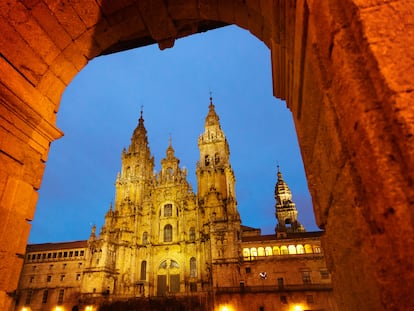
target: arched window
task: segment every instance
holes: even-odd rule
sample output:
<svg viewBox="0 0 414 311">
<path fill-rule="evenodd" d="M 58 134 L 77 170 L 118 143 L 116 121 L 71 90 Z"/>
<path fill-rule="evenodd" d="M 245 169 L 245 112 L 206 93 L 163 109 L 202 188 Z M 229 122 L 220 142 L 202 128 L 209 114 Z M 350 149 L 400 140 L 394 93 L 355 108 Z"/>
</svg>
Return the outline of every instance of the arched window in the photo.
<svg viewBox="0 0 414 311">
<path fill-rule="evenodd" d="M 280 255 L 280 250 L 278 246 L 274 246 L 273 249 L 273 255 Z"/>
<path fill-rule="evenodd" d="M 125 177 L 129 177 L 130 175 L 130 168 L 129 165 L 126 169 L 126 172 Z"/>
<path fill-rule="evenodd" d="M 303 245 L 300 245 L 300 244 L 296 246 L 297 252 L 297 254 L 304 254 L 305 252 Z"/>
<path fill-rule="evenodd" d="M 265 255 L 268 256 L 272 256 L 273 255 L 272 250 L 272 248 L 268 246 L 268 247 L 265 248 Z"/>
<path fill-rule="evenodd" d="M 263 256 L 266 254 L 264 252 L 264 248 L 263 247 L 259 247 L 258 250 L 258 256 Z"/>
<path fill-rule="evenodd" d="M 142 261 L 141 264 L 140 279 L 141 280 L 146 280 L 146 273 L 147 263 L 146 261 Z"/>
<path fill-rule="evenodd" d="M 142 244 L 146 245 L 147 243 L 148 245 L 148 232 L 144 232 L 142 236 Z"/>
<path fill-rule="evenodd" d="M 209 155 L 206 155 L 205 158 L 205 166 L 209 166 L 210 162 Z"/>
<path fill-rule="evenodd" d="M 245 257 L 245 259 L 249 259 L 250 255 L 250 251 L 249 248 L 244 248 L 243 251 L 243 257 Z"/>
<path fill-rule="evenodd" d="M 314 249 L 314 253 L 321 253 L 321 248 L 319 246 L 315 246 Z"/>
<path fill-rule="evenodd" d="M 305 252 L 306 254 L 311 253 L 313 253 L 313 250 L 311 245 L 307 244 L 305 246 Z"/>
<path fill-rule="evenodd" d="M 255 248 L 251 248 L 250 252 L 252 257 L 255 258 L 253 257 L 257 257 L 258 253 L 257 255 L 257 249 Z"/>
<path fill-rule="evenodd" d="M 189 230 L 189 240 L 191 241 L 195 241 L 195 228 L 193 227 L 192 226 Z"/>
<path fill-rule="evenodd" d="M 172 226 L 169 224 L 167 224 L 164 228 L 164 242 L 171 242 L 172 240 Z"/>
<path fill-rule="evenodd" d="M 190 260 L 190 277 L 196 277 L 197 275 L 196 258 L 192 257 Z"/>
<path fill-rule="evenodd" d="M 289 245 L 288 250 L 289 250 L 289 254 L 296 254 L 296 246 L 294 245 Z"/>
<path fill-rule="evenodd" d="M 288 254 L 289 253 L 288 250 L 287 246 L 284 245 L 280 247 L 281 254 L 284 255 Z"/>
<path fill-rule="evenodd" d="M 164 216 L 167 217 L 172 216 L 172 204 L 165 204 L 164 207 Z"/>
<path fill-rule="evenodd" d="M 215 159 L 215 164 L 218 164 L 220 161 L 220 157 L 218 153 L 216 153 L 215 156 L 214 161 Z"/>
</svg>

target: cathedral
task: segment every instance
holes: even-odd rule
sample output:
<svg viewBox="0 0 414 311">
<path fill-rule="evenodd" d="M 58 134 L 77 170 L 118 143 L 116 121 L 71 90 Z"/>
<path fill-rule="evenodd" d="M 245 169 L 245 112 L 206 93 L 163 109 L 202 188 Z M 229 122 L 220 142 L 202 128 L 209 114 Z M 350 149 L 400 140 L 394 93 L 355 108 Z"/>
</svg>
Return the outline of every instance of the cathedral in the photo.
<svg viewBox="0 0 414 311">
<path fill-rule="evenodd" d="M 197 188 L 196 194 L 187 180 L 187 170 L 180 167 L 180 161 L 175 155 L 171 140 L 158 173 L 154 173 L 154 159 L 150 150 L 142 112 L 128 148 L 122 151 L 122 165 L 115 182 L 115 199 L 106 214 L 104 224 L 98 233 L 94 226 L 88 240 L 71 242 L 36 244 L 28 245 L 15 303 L 18 311 L 57 310 L 138 310 L 138 305 L 150 301 L 182 301 L 179 310 L 259 310 L 336 310 L 333 298 L 330 273 L 327 268 L 321 245 L 322 232 L 307 232 L 298 220 L 297 210 L 290 190 L 278 167 L 275 191 L 275 214 L 277 221 L 274 235 L 262 235 L 260 229 L 242 225 L 237 206 L 235 187 L 235 175 L 231 166 L 229 145 L 210 97 L 209 110 L 205 120 L 204 131 L 197 139 L 200 157 L 196 166 Z M 141 310 L 153 310 L 142 306 Z M 119 303 L 128 304 L 121 308 Z M 110 308 L 118 302 L 118 307 Z"/>
</svg>

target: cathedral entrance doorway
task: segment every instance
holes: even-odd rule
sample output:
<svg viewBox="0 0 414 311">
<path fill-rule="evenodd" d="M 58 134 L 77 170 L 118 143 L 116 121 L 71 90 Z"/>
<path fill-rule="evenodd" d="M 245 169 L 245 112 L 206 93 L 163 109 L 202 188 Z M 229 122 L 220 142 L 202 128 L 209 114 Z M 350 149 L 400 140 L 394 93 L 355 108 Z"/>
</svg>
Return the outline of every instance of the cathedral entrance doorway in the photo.
<svg viewBox="0 0 414 311">
<path fill-rule="evenodd" d="M 177 261 L 169 259 L 165 259 L 167 260 L 162 261 L 159 267 L 157 275 L 157 296 L 165 296 L 171 293 L 176 293 L 180 291 L 180 267 Z"/>
</svg>

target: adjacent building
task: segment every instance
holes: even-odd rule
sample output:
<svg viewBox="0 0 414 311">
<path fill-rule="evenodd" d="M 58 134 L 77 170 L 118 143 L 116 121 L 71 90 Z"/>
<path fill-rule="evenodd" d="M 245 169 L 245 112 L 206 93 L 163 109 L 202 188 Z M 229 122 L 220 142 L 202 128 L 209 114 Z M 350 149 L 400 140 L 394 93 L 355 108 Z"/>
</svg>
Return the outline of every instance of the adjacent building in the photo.
<svg viewBox="0 0 414 311">
<path fill-rule="evenodd" d="M 95 310 L 115 302 L 141 303 L 149 299 L 181 299 L 183 305 L 188 298 L 198 302 L 186 310 L 304 310 L 336 310 L 333 300 L 330 274 L 327 270 L 321 244 L 321 232 L 307 232 L 297 219 L 297 211 L 289 188 L 278 169 L 275 191 L 277 224 L 274 235 L 261 235 L 260 229 L 243 226 L 237 208 L 234 173 L 230 163 L 230 149 L 211 98 L 209 109 L 205 122 L 204 131 L 198 138 L 200 157 L 196 167 L 197 189 L 196 194 L 187 180 L 187 170 L 180 167 L 180 161 L 175 155 L 171 140 L 158 173 L 154 173 L 154 159 L 150 150 L 142 112 L 128 148 L 122 151 L 122 166 L 115 183 L 115 199 L 105 216 L 105 222 L 98 235 L 94 226 L 88 240 L 72 242 L 28 245 L 25 261 L 16 298 L 16 310 Z"/>
</svg>

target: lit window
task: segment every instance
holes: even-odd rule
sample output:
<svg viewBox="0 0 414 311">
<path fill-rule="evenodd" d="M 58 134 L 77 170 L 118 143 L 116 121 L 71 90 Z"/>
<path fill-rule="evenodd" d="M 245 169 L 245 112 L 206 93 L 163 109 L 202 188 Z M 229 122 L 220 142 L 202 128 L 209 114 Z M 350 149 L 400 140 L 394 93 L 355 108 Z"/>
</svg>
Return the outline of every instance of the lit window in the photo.
<svg viewBox="0 0 414 311">
<path fill-rule="evenodd" d="M 287 246 L 281 246 L 280 251 L 281 254 L 284 255 L 288 254 L 289 253 L 288 250 Z"/>
<path fill-rule="evenodd" d="M 265 250 L 265 255 L 268 256 L 272 256 L 273 255 L 272 250 L 272 248 L 270 247 L 266 247 Z"/>
<path fill-rule="evenodd" d="M 257 249 L 255 248 L 251 248 L 250 252 L 252 257 L 257 257 Z"/>
<path fill-rule="evenodd" d="M 167 204 L 165 205 L 164 206 L 164 215 L 165 217 L 169 217 L 172 216 L 172 204 Z"/>
<path fill-rule="evenodd" d="M 248 260 L 250 256 L 250 252 L 249 248 L 244 248 L 243 251 L 243 257 Z"/>
<path fill-rule="evenodd" d="M 190 277 L 195 277 L 197 276 L 196 259 L 197 258 L 192 257 L 190 260 Z"/>
<path fill-rule="evenodd" d="M 289 254 L 296 254 L 296 249 L 295 245 L 289 245 L 288 250 Z"/>
<path fill-rule="evenodd" d="M 313 250 L 311 245 L 307 244 L 305 246 L 305 252 L 306 254 L 311 253 L 313 253 Z"/>
<path fill-rule="evenodd" d="M 263 247 L 259 247 L 258 250 L 258 256 L 264 256 L 265 255 L 264 248 Z"/>
<path fill-rule="evenodd" d="M 317 246 L 315 247 L 314 248 L 314 253 L 321 253 L 321 248 Z"/>
<path fill-rule="evenodd" d="M 304 254 L 305 252 L 303 245 L 300 245 L 300 244 L 296 246 L 297 254 Z"/>
<path fill-rule="evenodd" d="M 273 248 L 273 255 L 280 255 L 280 251 L 279 247 L 275 246 Z"/>
<path fill-rule="evenodd" d="M 171 242 L 172 240 L 172 226 L 169 224 L 164 227 L 164 242 Z"/>
</svg>

